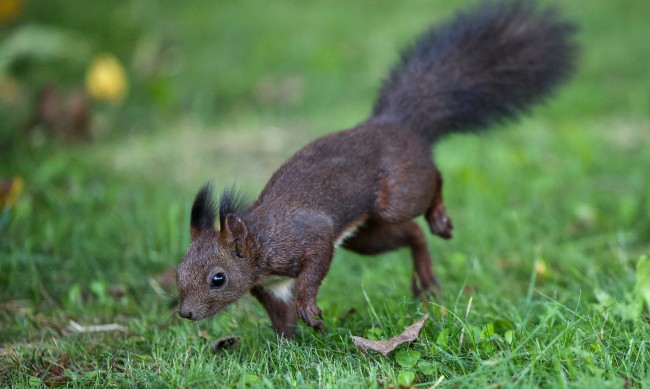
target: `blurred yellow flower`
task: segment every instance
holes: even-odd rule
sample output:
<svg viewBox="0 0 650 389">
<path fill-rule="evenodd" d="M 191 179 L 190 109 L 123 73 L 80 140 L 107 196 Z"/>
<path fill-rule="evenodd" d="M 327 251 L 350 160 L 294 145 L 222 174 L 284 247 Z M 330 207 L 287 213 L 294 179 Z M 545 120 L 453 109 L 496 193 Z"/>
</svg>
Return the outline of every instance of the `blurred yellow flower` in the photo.
<svg viewBox="0 0 650 389">
<path fill-rule="evenodd" d="M 128 89 L 128 85 L 124 68 L 117 58 L 111 54 L 100 54 L 94 58 L 87 70 L 86 75 L 86 87 L 89 93 L 94 99 L 102 101 L 119 102 L 125 97 Z"/>
<path fill-rule="evenodd" d="M 23 189 L 24 185 L 23 179 L 20 177 L 14 177 L 11 181 L 7 182 L 0 182 L 0 208 L 4 208 L 6 206 L 14 206 Z"/>
<path fill-rule="evenodd" d="M 7 24 L 14 22 L 18 17 L 21 13 L 22 9 L 22 0 L 0 0 L 0 23 Z"/>
<path fill-rule="evenodd" d="M 538 277 L 545 277 L 550 275 L 550 272 L 549 268 L 545 262 L 541 259 L 539 259 L 536 264 L 536 273 Z"/>
</svg>

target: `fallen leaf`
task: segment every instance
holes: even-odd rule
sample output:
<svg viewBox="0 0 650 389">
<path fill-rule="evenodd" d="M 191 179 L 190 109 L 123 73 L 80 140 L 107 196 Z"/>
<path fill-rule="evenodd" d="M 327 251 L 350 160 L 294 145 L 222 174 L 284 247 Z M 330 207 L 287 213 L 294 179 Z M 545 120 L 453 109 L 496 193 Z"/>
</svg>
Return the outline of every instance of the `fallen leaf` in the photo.
<svg viewBox="0 0 650 389">
<path fill-rule="evenodd" d="M 66 371 L 70 362 L 70 358 L 68 354 L 64 354 L 54 362 L 53 362 L 47 374 L 50 377 L 44 380 L 44 381 L 50 385 L 58 384 L 70 381 L 73 379 L 70 376 L 66 375 Z"/>
<path fill-rule="evenodd" d="M 56 85 L 47 85 L 41 91 L 38 97 L 30 119 L 23 125 L 23 131 L 27 133 L 32 131 L 37 127 L 42 127 L 48 135 L 58 136 L 71 141 L 90 140 L 92 137 L 92 110 L 90 98 L 86 91 L 78 87 L 66 92 L 60 87 Z"/>
<path fill-rule="evenodd" d="M 211 346 L 213 353 L 216 353 L 224 350 L 231 347 L 240 341 L 239 337 L 233 336 L 225 336 L 213 342 Z"/>
<path fill-rule="evenodd" d="M 113 299 L 114 301 L 118 301 L 123 297 L 127 295 L 127 288 L 125 285 L 121 284 L 114 284 L 109 287 L 109 293 Z"/>
<path fill-rule="evenodd" d="M 378 352 L 385 356 L 400 345 L 407 342 L 411 342 L 417 339 L 425 321 L 428 319 L 428 315 L 424 315 L 422 318 L 412 325 L 408 327 L 400 334 L 388 340 L 371 340 L 356 336 L 350 336 L 361 353 L 366 354 L 367 350 L 370 350 Z"/>
<path fill-rule="evenodd" d="M 4 314 L 22 316 L 32 315 L 34 309 L 28 300 L 11 300 L 6 302 L 0 303 L 0 313 Z"/>
<path fill-rule="evenodd" d="M 67 382 L 72 381 L 72 378 L 68 376 L 64 375 L 60 374 L 62 375 L 54 375 L 50 378 L 44 381 L 46 383 L 51 386 L 53 386 L 58 384 L 62 384 Z"/>
</svg>

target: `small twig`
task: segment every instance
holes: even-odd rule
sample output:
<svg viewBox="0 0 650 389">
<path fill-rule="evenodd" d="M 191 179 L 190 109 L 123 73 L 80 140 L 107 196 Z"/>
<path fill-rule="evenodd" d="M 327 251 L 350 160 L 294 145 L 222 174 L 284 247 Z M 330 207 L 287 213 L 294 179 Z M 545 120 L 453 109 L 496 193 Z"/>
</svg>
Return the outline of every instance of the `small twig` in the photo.
<svg viewBox="0 0 650 389">
<path fill-rule="evenodd" d="M 428 389 L 434 389 L 438 387 L 442 382 L 445 378 L 444 374 L 443 376 L 442 374 L 435 383 Z"/>
<path fill-rule="evenodd" d="M 119 324 L 114 323 L 110 324 L 98 325 L 84 326 L 76 322 L 71 320 L 68 327 L 66 327 L 67 330 L 74 333 L 80 333 L 103 332 L 109 332 L 114 331 L 127 332 L 127 328 Z"/>
</svg>

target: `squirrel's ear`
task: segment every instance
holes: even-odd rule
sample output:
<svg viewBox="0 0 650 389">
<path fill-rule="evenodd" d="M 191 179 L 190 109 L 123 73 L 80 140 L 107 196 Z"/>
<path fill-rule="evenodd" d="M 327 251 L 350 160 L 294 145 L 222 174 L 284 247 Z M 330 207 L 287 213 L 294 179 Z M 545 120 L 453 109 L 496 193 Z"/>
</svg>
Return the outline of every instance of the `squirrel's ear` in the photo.
<svg viewBox="0 0 650 389">
<path fill-rule="evenodd" d="M 243 221 L 238 217 L 233 214 L 228 214 L 225 219 L 225 222 L 222 228 L 221 234 L 226 244 L 238 243 L 236 242 L 242 243 L 245 239 L 247 235 L 247 229 Z"/>
<path fill-rule="evenodd" d="M 196 239 L 202 231 L 211 229 L 214 230 L 214 225 L 216 218 L 216 206 L 212 197 L 212 184 L 206 183 L 197 194 L 192 207 L 190 225 L 190 230 L 192 241 Z"/>
</svg>

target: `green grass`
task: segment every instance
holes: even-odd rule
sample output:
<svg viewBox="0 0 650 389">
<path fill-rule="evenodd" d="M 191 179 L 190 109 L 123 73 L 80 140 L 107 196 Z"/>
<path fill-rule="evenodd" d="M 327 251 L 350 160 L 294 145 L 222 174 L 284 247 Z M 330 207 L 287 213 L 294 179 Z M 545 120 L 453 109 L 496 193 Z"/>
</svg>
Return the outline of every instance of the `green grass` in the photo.
<svg viewBox="0 0 650 389">
<path fill-rule="evenodd" d="M 179 10 L 174 3 L 143 2 L 138 6 L 119 6 L 108 22 L 140 20 L 140 29 L 173 44 L 183 61 L 154 88 L 163 98 L 135 82 L 127 106 L 99 111 L 110 130 L 90 144 L 72 144 L 57 140 L 37 142 L 5 127 L 0 145 L 0 175 L 23 177 L 26 186 L 17 204 L 0 216 L 0 383 L 22 387 L 43 385 L 169 387 L 385 387 L 398 383 L 429 387 L 445 376 L 439 387 L 650 387 L 650 328 L 647 309 L 639 315 L 636 270 L 639 259 L 650 253 L 650 53 L 647 49 L 649 4 L 637 1 L 610 2 L 603 0 L 564 5 L 566 13 L 581 24 L 582 59 L 576 79 L 547 105 L 518 123 L 480 137 L 457 136 L 437 144 L 434 155 L 444 176 L 447 209 L 455 224 L 455 238 L 448 242 L 431 237 L 429 243 L 442 284 L 442 297 L 436 301 L 412 301 L 409 289 L 411 266 L 407 250 L 369 258 L 339 250 L 318 297 L 328 331 L 320 336 L 301 325 L 294 342 L 278 342 L 261 307 L 249 296 L 213 319 L 192 324 L 176 317 L 172 294 L 158 294 L 149 280 L 180 261 L 189 242 L 189 208 L 194 192 L 208 179 L 220 188 L 234 181 L 253 197 L 283 160 L 312 138 L 358 123 L 367 114 L 379 82 L 401 46 L 432 21 L 447 17 L 460 3 L 417 1 L 410 3 L 383 1 L 266 4 L 264 10 L 253 0 L 221 6 L 206 0 Z M 387 356 L 359 354 L 349 335 L 389 338 L 426 313 L 431 315 L 418 340 Z M 257 101 L 254 91 L 261 80 L 298 76 L 305 87 L 296 103 Z M 71 319 L 84 325 L 118 323 L 128 328 L 126 333 L 75 334 L 65 330 Z M 150 96 L 156 109 L 166 108 L 154 129 L 135 119 L 133 112 L 151 109 Z M 209 345 L 225 335 L 237 335 L 241 342 L 215 354 Z M 82 30 L 91 26 L 74 26 L 74 14 L 61 13 L 67 24 Z M 48 12 L 27 9 L 37 21 Z M 153 17 L 142 18 L 143 7 Z"/>
</svg>

